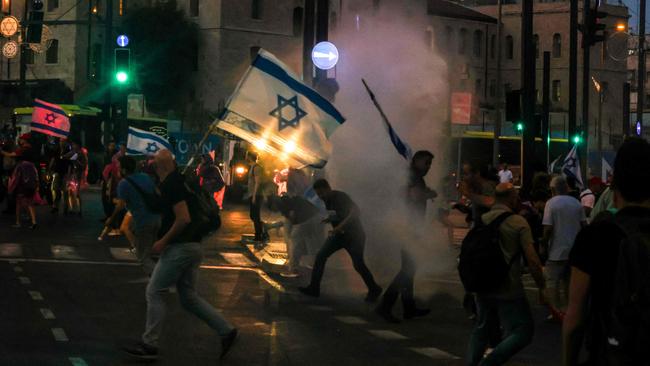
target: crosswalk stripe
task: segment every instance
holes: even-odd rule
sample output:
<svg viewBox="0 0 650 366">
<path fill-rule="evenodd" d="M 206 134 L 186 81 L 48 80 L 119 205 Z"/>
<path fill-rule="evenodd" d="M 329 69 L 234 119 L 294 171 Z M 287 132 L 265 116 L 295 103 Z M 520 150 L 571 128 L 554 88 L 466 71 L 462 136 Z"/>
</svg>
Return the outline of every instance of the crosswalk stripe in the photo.
<svg viewBox="0 0 650 366">
<path fill-rule="evenodd" d="M 37 291 L 28 291 L 29 294 L 34 301 L 42 301 L 44 300 L 41 293 Z"/>
<path fill-rule="evenodd" d="M 21 257 L 23 254 L 22 245 L 17 243 L 3 243 L 1 244 L 0 245 L 0 257 Z"/>
<path fill-rule="evenodd" d="M 220 254 L 224 259 L 224 260 L 230 264 L 236 265 L 239 266 L 252 266 L 253 264 L 244 254 L 240 253 L 231 253 L 225 252 L 227 253 L 220 253 Z"/>
<path fill-rule="evenodd" d="M 359 317 L 351 316 L 335 316 L 333 317 L 343 323 L 351 325 L 362 325 L 367 324 L 369 323 L 365 320 Z"/>
<path fill-rule="evenodd" d="M 441 359 L 447 360 L 454 359 L 458 359 L 460 358 L 449 353 L 433 347 L 429 347 L 419 348 L 410 348 L 410 350 L 428 357 L 434 359 L 442 360 Z"/>
<path fill-rule="evenodd" d="M 130 250 L 129 248 L 117 247 L 111 247 L 110 249 L 111 255 L 112 255 L 114 259 L 122 261 L 137 261 L 138 259 L 135 253 Z"/>
<path fill-rule="evenodd" d="M 31 284 L 30 278 L 21 276 L 20 278 L 19 276 L 19 281 L 22 283 L 20 284 L 27 285 Z"/>
<path fill-rule="evenodd" d="M 50 247 L 53 258 L 60 259 L 80 259 L 82 258 L 78 255 L 75 247 L 63 245 L 53 245 Z"/>
<path fill-rule="evenodd" d="M 14 271 L 18 273 L 22 273 L 23 271 L 22 267 L 18 266 L 15 266 L 14 269 Z"/>
<path fill-rule="evenodd" d="M 44 319 L 49 319 L 47 320 L 55 319 L 55 316 L 53 312 L 49 309 L 45 308 L 41 308 L 40 311 Z"/>
<path fill-rule="evenodd" d="M 54 337 L 56 341 L 62 342 L 66 342 L 69 341 L 69 340 L 65 332 L 62 328 L 52 328 L 51 330 Z"/>
<path fill-rule="evenodd" d="M 78 357 L 69 357 L 69 360 L 73 366 L 87 366 L 87 364 L 82 358 Z"/>
<path fill-rule="evenodd" d="M 390 340 L 404 340 L 409 338 L 399 333 L 389 330 L 369 330 L 369 333 L 379 338 Z"/>
</svg>

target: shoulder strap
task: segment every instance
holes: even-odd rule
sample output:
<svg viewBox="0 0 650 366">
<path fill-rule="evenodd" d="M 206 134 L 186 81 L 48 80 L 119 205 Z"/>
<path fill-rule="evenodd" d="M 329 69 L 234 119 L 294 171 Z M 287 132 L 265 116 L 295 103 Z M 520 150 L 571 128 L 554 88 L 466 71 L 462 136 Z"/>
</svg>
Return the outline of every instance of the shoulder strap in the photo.
<svg viewBox="0 0 650 366">
<path fill-rule="evenodd" d="M 488 225 L 495 228 L 499 228 L 504 221 L 511 216 L 515 214 L 511 212 L 505 212 L 501 214 Z"/>
</svg>

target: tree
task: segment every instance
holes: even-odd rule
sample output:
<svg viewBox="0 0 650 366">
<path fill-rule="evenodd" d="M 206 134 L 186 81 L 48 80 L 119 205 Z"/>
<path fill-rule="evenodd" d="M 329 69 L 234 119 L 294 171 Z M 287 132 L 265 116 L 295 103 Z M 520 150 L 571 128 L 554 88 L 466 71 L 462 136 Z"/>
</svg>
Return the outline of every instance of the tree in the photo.
<svg viewBox="0 0 650 366">
<path fill-rule="evenodd" d="M 148 110 L 158 113 L 165 113 L 171 110 L 181 112 L 192 81 L 192 74 L 195 70 L 196 60 L 196 51 L 198 47 L 198 26 L 188 19 L 182 10 L 178 9 L 175 1 L 170 1 L 153 7 L 143 7 L 135 9 L 127 14 L 122 25 L 124 33 L 130 37 L 132 72 L 136 76 L 134 81 L 139 87 L 146 98 Z"/>
</svg>

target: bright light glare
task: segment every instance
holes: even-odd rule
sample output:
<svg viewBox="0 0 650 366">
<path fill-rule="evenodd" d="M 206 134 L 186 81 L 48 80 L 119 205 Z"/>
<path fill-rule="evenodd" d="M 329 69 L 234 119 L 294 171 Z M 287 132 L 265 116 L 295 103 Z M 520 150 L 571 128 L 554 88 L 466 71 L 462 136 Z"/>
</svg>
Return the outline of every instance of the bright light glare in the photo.
<svg viewBox="0 0 650 366">
<path fill-rule="evenodd" d="M 264 140 L 257 140 L 254 144 L 254 145 L 258 150 L 262 150 L 266 149 L 267 145 L 266 141 Z"/>
<path fill-rule="evenodd" d="M 293 141 L 288 141 L 284 146 L 284 150 L 285 152 L 290 154 L 296 151 L 297 147 L 296 143 Z"/>
<path fill-rule="evenodd" d="M 621 32 L 626 30 L 626 25 L 622 23 L 616 25 L 616 29 L 617 31 L 621 31 Z"/>
<path fill-rule="evenodd" d="M 116 77 L 117 81 L 121 83 L 125 83 L 128 79 L 128 75 L 127 73 L 123 71 L 120 71 L 116 73 Z"/>
<path fill-rule="evenodd" d="M 238 166 L 235 168 L 235 172 L 236 174 L 241 176 L 242 175 L 246 172 L 246 168 L 242 166 Z"/>
</svg>

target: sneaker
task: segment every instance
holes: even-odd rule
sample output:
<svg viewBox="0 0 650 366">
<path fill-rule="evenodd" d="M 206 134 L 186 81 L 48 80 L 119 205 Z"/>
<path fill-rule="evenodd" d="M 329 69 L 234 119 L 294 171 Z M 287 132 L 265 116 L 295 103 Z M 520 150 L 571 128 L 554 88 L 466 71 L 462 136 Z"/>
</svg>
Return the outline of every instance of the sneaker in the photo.
<svg viewBox="0 0 650 366">
<path fill-rule="evenodd" d="M 288 271 L 280 273 L 280 276 L 286 278 L 296 278 L 300 276 L 300 274 L 295 271 Z"/>
<path fill-rule="evenodd" d="M 380 306 L 375 309 L 375 313 L 385 320 L 385 321 L 389 323 L 396 324 L 400 323 L 400 320 L 394 316 L 393 315 L 390 310 L 387 309 L 381 306 Z"/>
<path fill-rule="evenodd" d="M 154 360 L 158 358 L 158 348 L 148 345 L 143 342 L 138 343 L 130 346 L 123 347 L 123 350 L 129 355 L 133 357 L 145 360 Z"/>
<path fill-rule="evenodd" d="M 38 225 L 35 223 L 31 225 L 30 228 L 31 230 L 35 230 L 36 229 Z"/>
<path fill-rule="evenodd" d="M 229 334 L 223 337 L 221 342 L 222 344 L 222 349 L 220 359 L 224 359 L 232 347 L 235 343 L 238 337 L 238 331 L 237 329 L 233 329 Z"/>
<path fill-rule="evenodd" d="M 366 298 L 365 296 L 365 301 L 368 302 L 372 303 L 376 302 L 381 295 L 383 290 L 380 286 L 377 286 L 377 287 L 373 289 L 368 292 Z"/>
<path fill-rule="evenodd" d="M 406 311 L 404 311 L 404 319 L 411 319 L 417 317 L 423 317 L 427 315 L 431 312 L 430 309 L 421 309 L 416 308 Z"/>
<path fill-rule="evenodd" d="M 320 291 L 313 288 L 309 286 L 305 287 L 299 287 L 298 290 L 303 294 L 311 297 L 315 297 L 318 298 L 320 294 Z"/>
</svg>

